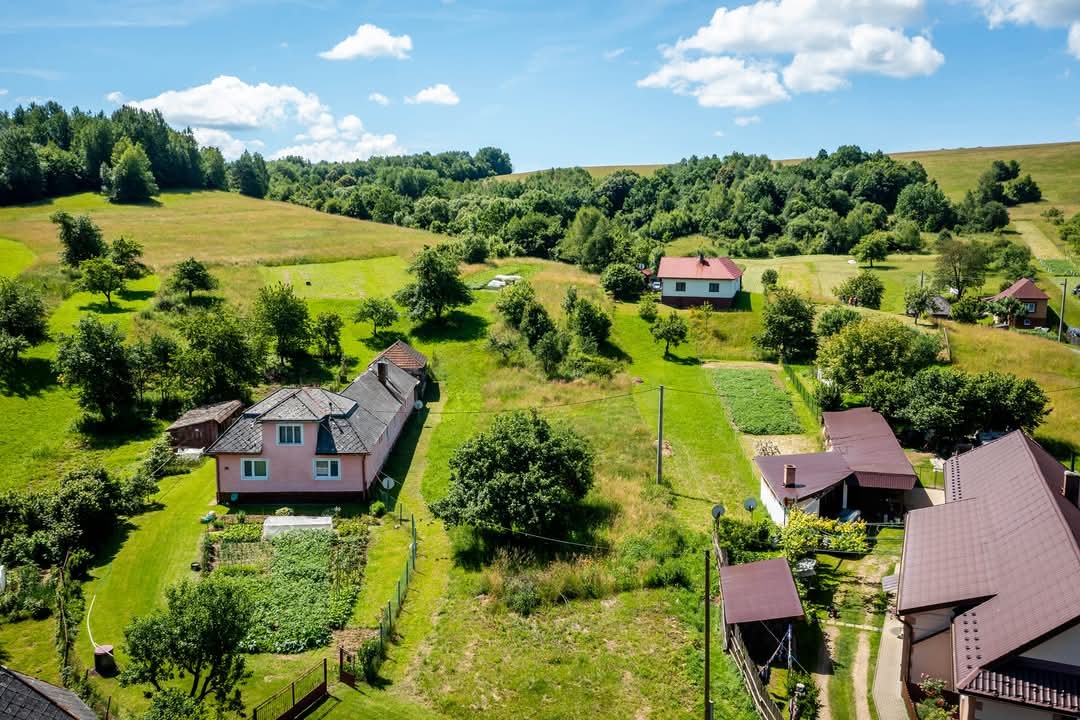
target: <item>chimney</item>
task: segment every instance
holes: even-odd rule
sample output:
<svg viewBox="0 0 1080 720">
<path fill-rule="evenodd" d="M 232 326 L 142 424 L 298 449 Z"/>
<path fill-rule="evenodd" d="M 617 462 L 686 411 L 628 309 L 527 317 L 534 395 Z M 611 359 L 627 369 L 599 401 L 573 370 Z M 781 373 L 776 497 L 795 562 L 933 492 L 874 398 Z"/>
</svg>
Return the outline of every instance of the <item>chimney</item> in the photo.
<svg viewBox="0 0 1080 720">
<path fill-rule="evenodd" d="M 1065 470 L 1062 488 L 1062 494 L 1069 503 L 1074 506 L 1080 507 L 1080 473 Z"/>
<path fill-rule="evenodd" d="M 697 254 L 698 262 L 700 264 L 706 264 L 704 256 L 702 251 L 700 249 Z"/>
<path fill-rule="evenodd" d="M 378 380 L 385 386 L 387 385 L 387 363 L 385 360 L 381 360 L 376 363 L 376 368 Z"/>
<path fill-rule="evenodd" d="M 796 470 L 796 466 L 791 464 L 785 464 L 784 467 L 783 483 L 784 487 L 789 488 L 795 487 Z"/>
</svg>

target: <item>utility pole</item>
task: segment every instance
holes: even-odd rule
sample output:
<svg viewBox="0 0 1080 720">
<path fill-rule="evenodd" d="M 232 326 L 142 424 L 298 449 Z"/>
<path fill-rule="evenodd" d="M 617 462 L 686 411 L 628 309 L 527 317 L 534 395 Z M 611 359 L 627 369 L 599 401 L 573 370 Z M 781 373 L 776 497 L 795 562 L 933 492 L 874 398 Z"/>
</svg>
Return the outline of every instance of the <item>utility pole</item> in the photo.
<svg viewBox="0 0 1080 720">
<path fill-rule="evenodd" d="M 664 404 L 664 385 L 659 385 L 659 402 L 658 425 L 657 440 L 656 463 L 656 480 L 657 484 L 662 484 L 663 460 L 663 426 Z"/>
<path fill-rule="evenodd" d="M 711 684 L 710 661 L 710 629 L 711 591 L 710 568 L 710 550 L 706 549 L 704 553 L 705 561 L 705 602 L 704 617 L 705 623 L 704 627 L 705 639 L 704 652 L 705 650 L 704 671 L 705 684 L 704 693 L 704 720 L 713 720 L 713 709 L 710 694 Z"/>
<path fill-rule="evenodd" d="M 1062 341 L 1064 315 L 1068 281 L 1067 276 L 1063 278 L 1063 287 L 1061 305 L 1061 309 L 1059 315 L 1059 326 L 1057 339 L 1059 343 Z"/>
</svg>

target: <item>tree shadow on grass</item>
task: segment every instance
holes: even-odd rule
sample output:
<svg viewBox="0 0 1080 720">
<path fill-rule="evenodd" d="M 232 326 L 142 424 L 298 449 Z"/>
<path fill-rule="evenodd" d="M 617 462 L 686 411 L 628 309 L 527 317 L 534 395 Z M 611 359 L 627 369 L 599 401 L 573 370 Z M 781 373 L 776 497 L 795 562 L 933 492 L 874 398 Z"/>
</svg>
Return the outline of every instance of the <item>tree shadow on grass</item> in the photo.
<svg viewBox="0 0 1080 720">
<path fill-rule="evenodd" d="M 442 320 L 429 320 L 413 328 L 411 335 L 425 342 L 456 341 L 468 341 L 480 339 L 486 335 L 489 322 L 484 318 L 457 310 L 448 313 Z"/>
<path fill-rule="evenodd" d="M 407 343 L 407 336 L 400 331 L 383 329 L 376 335 L 371 335 L 365 338 L 361 339 L 361 343 L 366 347 L 372 350 L 381 351 L 387 348 L 395 342 L 399 340 Z"/>
<path fill-rule="evenodd" d="M 41 395 L 43 391 L 56 387 L 58 383 L 50 361 L 40 358 L 23 358 L 0 371 L 0 395 L 16 396 L 22 398 L 35 397 Z"/>
<path fill-rule="evenodd" d="M 336 379 L 336 368 L 331 369 L 324 361 L 310 354 L 305 354 L 291 359 L 287 366 L 275 366 L 274 371 L 274 380 L 291 385 L 325 385 Z"/>
<path fill-rule="evenodd" d="M 740 291 L 735 296 L 731 310 L 734 311 L 753 311 L 753 299 L 751 294 L 744 291 Z"/>
<path fill-rule="evenodd" d="M 82 435 L 87 446 L 94 450 L 111 450 L 135 441 L 155 439 L 160 434 L 156 423 L 141 415 L 118 417 L 106 421 L 100 417 L 87 414 L 77 420 L 77 431 Z"/>
<path fill-rule="evenodd" d="M 621 348 L 609 341 L 605 341 L 598 346 L 598 354 L 603 357 L 620 362 L 630 363 L 633 362 L 633 358 Z"/>
<path fill-rule="evenodd" d="M 672 353 L 668 353 L 664 358 L 665 362 L 670 362 L 676 364 L 690 366 L 696 366 L 701 365 L 701 359 L 695 356 L 688 356 L 684 357 L 678 356 Z"/>
<path fill-rule="evenodd" d="M 94 563 L 99 567 L 104 568 L 113 562 L 128 539 L 131 533 L 137 527 L 128 519 L 119 519 L 112 532 L 105 536 L 99 545 L 94 555 Z M 102 579 L 109 570 L 104 569 L 98 574 Z M 148 507 L 143 512 L 153 511 L 158 508 Z"/>
<path fill-rule="evenodd" d="M 119 297 L 124 300 L 130 302 L 147 301 L 155 295 L 155 292 L 150 290 L 139 290 L 125 289 L 118 292 Z"/>
<path fill-rule="evenodd" d="M 86 304 L 79 306 L 79 310 L 83 312 L 92 312 L 96 314 L 103 315 L 123 314 L 132 312 L 130 308 L 124 307 L 119 304 L 120 296 L 118 295 L 110 306 L 105 300 L 90 302 Z"/>
</svg>

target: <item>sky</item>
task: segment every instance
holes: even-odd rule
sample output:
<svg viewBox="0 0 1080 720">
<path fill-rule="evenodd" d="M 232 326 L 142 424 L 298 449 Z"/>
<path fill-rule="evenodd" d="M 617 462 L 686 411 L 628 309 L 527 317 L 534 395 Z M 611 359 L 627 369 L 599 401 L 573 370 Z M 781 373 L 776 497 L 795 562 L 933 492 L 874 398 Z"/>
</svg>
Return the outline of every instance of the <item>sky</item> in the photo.
<svg viewBox="0 0 1080 720">
<path fill-rule="evenodd" d="M 669 163 L 694 154 L 764 153 L 776 158 L 799 158 L 844 144 L 895 151 L 1068 141 L 1080 135 L 1080 0 L 765 0 L 723 3 L 694 0 L 371 0 L 5 0 L 0 19 L 0 110 L 50 98 L 70 107 L 110 112 L 122 104 L 159 109 L 175 128 L 191 127 L 200 143 L 219 147 L 229 159 L 249 148 L 271 158 L 293 153 L 314 160 L 347 160 L 377 155 L 499 147 L 509 153 L 518 171 L 577 165 Z"/>
</svg>

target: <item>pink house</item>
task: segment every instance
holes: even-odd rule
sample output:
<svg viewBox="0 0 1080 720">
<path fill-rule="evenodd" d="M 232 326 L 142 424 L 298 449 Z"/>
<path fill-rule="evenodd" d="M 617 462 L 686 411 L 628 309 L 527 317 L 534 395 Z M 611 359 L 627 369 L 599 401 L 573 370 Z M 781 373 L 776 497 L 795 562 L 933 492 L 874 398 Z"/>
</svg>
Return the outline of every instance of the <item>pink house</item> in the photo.
<svg viewBox="0 0 1080 720">
<path fill-rule="evenodd" d="M 377 361 L 340 393 L 314 387 L 282 388 L 249 408 L 205 451 L 216 460 L 218 502 L 253 502 L 289 499 L 350 498 L 365 496 L 377 477 L 417 401 L 420 383 L 416 377 L 389 361 Z"/>
</svg>

